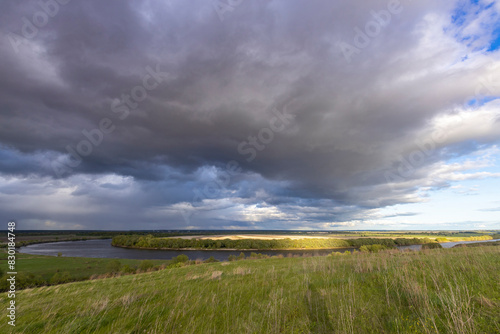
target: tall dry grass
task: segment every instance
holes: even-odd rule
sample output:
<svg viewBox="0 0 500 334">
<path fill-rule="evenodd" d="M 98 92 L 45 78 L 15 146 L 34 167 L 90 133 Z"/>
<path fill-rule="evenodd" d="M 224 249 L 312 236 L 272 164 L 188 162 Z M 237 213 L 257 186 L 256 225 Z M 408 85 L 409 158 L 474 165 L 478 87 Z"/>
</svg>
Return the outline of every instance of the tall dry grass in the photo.
<svg viewBox="0 0 500 334">
<path fill-rule="evenodd" d="M 375 254 L 365 253 L 326 257 L 268 259 L 238 261 L 227 263 L 204 264 L 154 272 L 32 289 L 18 292 L 18 324 L 13 332 L 26 333 L 462 333 L 500 333 L 500 288 L 500 247 L 479 248 L 441 249 L 420 252 L 400 252 L 388 251 Z M 0 298 L 0 308 L 5 309 L 8 300 L 3 293 Z M 11 329 L 2 321 L 0 331 L 7 334 Z"/>
</svg>

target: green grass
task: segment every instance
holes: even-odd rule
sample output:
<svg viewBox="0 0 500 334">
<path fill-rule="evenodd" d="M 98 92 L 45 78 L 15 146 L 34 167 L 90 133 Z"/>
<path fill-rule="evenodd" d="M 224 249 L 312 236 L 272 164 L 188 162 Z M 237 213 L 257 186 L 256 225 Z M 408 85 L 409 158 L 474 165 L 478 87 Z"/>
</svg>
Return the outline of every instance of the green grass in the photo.
<svg viewBox="0 0 500 334">
<path fill-rule="evenodd" d="M 25 333 L 434 333 L 500 333 L 500 247 L 490 247 L 439 249 L 416 252 L 391 251 L 322 257 L 250 260 L 189 266 L 148 273 L 52 286 L 20 291 L 17 296 L 17 325 L 12 332 Z M 5 316 L 0 325 L 0 332 L 7 333 L 11 330 Z M 0 297 L 0 309 L 6 310 L 8 300 L 4 292 Z"/>
<path fill-rule="evenodd" d="M 331 249 L 336 248 L 359 247 L 365 245 L 369 245 L 380 244 L 392 248 L 397 246 L 423 244 L 432 242 L 431 238 L 353 238 L 345 240 L 337 238 L 297 239 L 271 239 L 267 240 L 257 239 L 242 239 L 232 240 L 227 238 L 222 240 L 208 239 L 157 238 L 151 235 L 119 235 L 112 238 L 111 246 L 144 249 L 235 249 L 242 250 L 301 249 Z M 491 239 L 491 236 L 483 236 L 484 240 Z"/>
<path fill-rule="evenodd" d="M 111 244 L 116 247 L 121 247 L 143 249 L 226 249 L 249 250 L 296 249 L 331 249 L 336 248 L 359 247 L 366 245 L 380 244 L 389 247 L 408 245 L 427 244 L 434 242 L 489 240 L 493 239 L 493 234 L 481 234 L 473 232 L 454 233 L 434 233 L 432 238 L 426 237 L 422 238 L 410 237 L 405 234 L 400 234 L 399 237 L 394 233 L 389 237 L 383 233 L 369 232 L 373 236 L 367 237 L 364 232 L 362 238 L 355 238 L 341 239 L 337 237 L 294 239 L 287 238 L 277 239 L 234 239 L 226 238 L 222 239 L 198 238 L 192 238 L 158 237 L 153 234 L 143 235 L 136 235 L 130 234 L 113 236 Z M 455 235 L 453 238 L 449 235 Z"/>
<path fill-rule="evenodd" d="M 102 237 L 96 236 L 88 236 L 66 235 L 59 236 L 57 235 L 28 235 L 18 234 L 15 239 L 16 247 L 20 247 L 29 245 L 34 244 L 46 243 L 66 241 L 77 241 L 97 239 L 104 239 L 108 237 L 103 236 Z M 0 248 L 7 248 L 7 234 L 2 238 L 0 238 Z"/>
<path fill-rule="evenodd" d="M 109 272 L 108 264 L 115 259 L 107 258 L 93 258 L 71 257 L 60 257 L 37 255 L 33 255 L 22 253 L 16 253 L 16 268 L 18 273 L 30 273 L 41 276 L 43 279 L 48 280 L 57 272 L 67 272 L 76 280 L 82 280 L 90 278 L 93 275 L 101 275 Z M 140 264 L 142 260 L 124 259 L 118 259 L 122 265 L 127 265 L 136 267 Z M 7 266 L 7 252 L 0 252 L 0 267 L 5 273 Z M 151 260 L 154 265 L 160 265 L 169 262 L 168 260 Z"/>
</svg>

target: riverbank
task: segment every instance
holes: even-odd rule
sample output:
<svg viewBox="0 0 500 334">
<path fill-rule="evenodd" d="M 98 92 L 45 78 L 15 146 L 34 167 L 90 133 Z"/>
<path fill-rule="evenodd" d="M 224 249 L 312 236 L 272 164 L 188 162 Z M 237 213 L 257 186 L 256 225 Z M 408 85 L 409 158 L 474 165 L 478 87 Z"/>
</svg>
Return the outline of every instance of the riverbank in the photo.
<svg viewBox="0 0 500 334">
<path fill-rule="evenodd" d="M 40 244 L 47 243 L 61 242 L 82 241 L 90 240 L 105 239 L 109 239 L 109 237 L 73 237 L 69 238 L 53 238 L 55 239 L 47 238 L 42 240 L 38 239 L 26 240 L 16 240 L 16 246 L 14 247 L 18 248 L 30 245 Z M 1 243 L 0 248 L 5 248 L 7 247 L 7 243 Z"/>
<path fill-rule="evenodd" d="M 343 249 L 349 250 L 354 248 L 351 247 L 335 247 L 313 248 L 286 248 L 280 249 L 274 248 L 265 249 L 251 248 L 247 249 L 233 248 L 217 248 L 213 249 L 205 248 L 160 248 L 142 247 L 138 247 L 118 245 L 111 245 L 114 247 L 129 249 L 156 250 L 173 251 L 224 251 L 235 252 L 240 251 L 245 252 L 268 251 L 311 251 L 318 250 L 316 251 L 333 250 L 345 250 Z"/>
<path fill-rule="evenodd" d="M 145 249 L 126 247 L 117 247 L 111 246 L 111 239 L 100 239 L 96 240 L 46 243 L 30 245 L 25 247 L 20 247 L 18 252 L 27 254 L 40 255 L 71 257 L 106 258 L 135 259 L 141 260 L 148 259 L 168 260 L 182 254 L 188 255 L 190 259 L 197 260 L 205 260 L 211 257 L 221 261 L 226 261 L 229 256 L 239 256 L 242 252 L 246 257 L 250 256 L 252 252 L 258 253 L 262 253 L 269 256 L 282 256 L 286 257 L 303 256 L 324 256 L 334 251 L 335 252 L 353 251 L 360 248 L 349 247 L 345 248 L 309 249 L 265 250 L 260 249 L 252 250 L 243 250 L 239 249 L 231 250 L 226 249 L 221 251 L 214 249 L 208 249 L 196 250 L 183 248 L 175 250 L 167 249 Z M 421 245 L 412 245 L 410 246 L 396 246 L 400 250 L 420 250 Z M 444 247 L 451 247 L 456 245 L 456 243 L 440 243 Z M 486 241 L 466 241 L 466 243 L 477 242 L 477 243 L 490 242 L 490 240 Z"/>
<path fill-rule="evenodd" d="M 20 248 L 18 252 L 27 254 L 57 256 L 59 253 L 64 257 L 92 257 L 101 258 L 105 257 L 112 258 L 135 259 L 152 259 L 167 260 L 185 253 L 192 260 L 205 260 L 211 257 L 221 261 L 227 261 L 229 256 L 238 256 L 243 252 L 248 258 L 252 252 L 258 253 L 262 253 L 269 256 L 325 256 L 334 251 L 336 252 L 353 251 L 355 248 L 343 248 L 312 250 L 307 249 L 303 250 L 265 250 L 249 251 L 239 250 L 231 251 L 227 250 L 223 251 L 205 249 L 203 250 L 189 250 L 185 249 L 175 250 L 165 250 L 143 249 L 116 247 L 111 246 L 111 239 L 105 239 L 101 240 L 95 240 L 68 242 L 48 243 L 36 245 L 32 245 Z"/>
</svg>

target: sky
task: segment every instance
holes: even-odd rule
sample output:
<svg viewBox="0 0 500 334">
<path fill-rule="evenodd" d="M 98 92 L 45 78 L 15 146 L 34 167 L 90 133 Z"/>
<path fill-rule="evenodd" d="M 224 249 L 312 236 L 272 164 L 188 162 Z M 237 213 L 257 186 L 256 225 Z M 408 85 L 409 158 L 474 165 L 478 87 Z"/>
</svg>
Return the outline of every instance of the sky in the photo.
<svg viewBox="0 0 500 334">
<path fill-rule="evenodd" d="M 259 229 L 324 230 L 459 230 L 500 229 L 500 1 L 482 0 L 437 1 L 383 0 L 243 0 L 97 1 L 42 0 L 0 2 L 0 221 L 16 220 L 19 229 L 91 229 L 95 230 L 206 229 L 251 230 Z"/>
</svg>

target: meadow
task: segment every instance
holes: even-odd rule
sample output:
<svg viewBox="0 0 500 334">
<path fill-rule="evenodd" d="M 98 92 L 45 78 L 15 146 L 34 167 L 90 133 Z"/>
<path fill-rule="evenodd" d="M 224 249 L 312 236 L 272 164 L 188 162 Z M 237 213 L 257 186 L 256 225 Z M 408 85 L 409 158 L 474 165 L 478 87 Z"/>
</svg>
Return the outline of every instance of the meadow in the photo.
<svg viewBox="0 0 500 334">
<path fill-rule="evenodd" d="M 35 333 L 467 333 L 500 333 L 500 246 L 423 250 L 419 252 L 388 250 L 377 253 L 361 252 L 345 255 L 335 254 L 325 257 L 291 258 L 275 258 L 201 264 L 132 275 L 29 289 L 17 292 L 17 325 L 13 331 L 4 319 L 0 324 L 0 332 Z M 6 310 L 8 299 L 3 292 L 0 296 L 0 308 Z"/>
<path fill-rule="evenodd" d="M 392 247 L 410 245 L 415 245 L 436 242 L 428 238 L 353 238 L 349 239 L 329 238 L 313 238 L 293 239 L 289 238 L 275 239 L 232 239 L 228 238 L 224 239 L 199 239 L 194 238 L 190 239 L 170 237 L 171 238 L 157 237 L 151 234 L 149 235 L 120 235 L 113 237 L 111 244 L 116 247 L 120 247 L 150 249 L 221 249 L 244 250 L 307 249 L 325 249 L 355 247 L 360 247 L 364 245 L 382 244 L 388 247 Z M 493 239 L 490 235 L 475 237 L 485 240 Z"/>
<path fill-rule="evenodd" d="M 232 234 L 214 235 L 207 234 L 203 235 L 165 236 L 159 233 L 143 234 L 122 234 L 113 236 L 111 245 L 117 247 L 144 249 L 194 249 L 267 250 L 290 249 L 326 249 L 354 247 L 358 248 L 364 245 L 380 244 L 392 248 L 399 246 L 415 245 L 455 241 L 469 241 L 488 240 L 500 238 L 499 234 L 495 231 L 487 232 L 476 232 L 472 231 L 458 232 L 447 232 L 439 231 L 433 232 L 361 231 L 342 234 L 299 232 L 284 234 Z"/>
<path fill-rule="evenodd" d="M 141 260 L 127 259 L 93 258 L 71 257 L 59 257 L 16 253 L 16 265 L 18 273 L 17 278 L 17 288 L 21 289 L 32 286 L 38 286 L 66 282 L 86 280 L 92 278 L 119 272 L 124 268 L 129 270 L 147 266 L 148 270 L 152 266 L 167 266 L 171 264 L 172 260 L 148 260 L 145 262 Z M 0 251 L 0 291 L 7 291 L 7 274 L 1 275 L 6 271 L 7 265 L 7 253 Z"/>
</svg>

